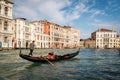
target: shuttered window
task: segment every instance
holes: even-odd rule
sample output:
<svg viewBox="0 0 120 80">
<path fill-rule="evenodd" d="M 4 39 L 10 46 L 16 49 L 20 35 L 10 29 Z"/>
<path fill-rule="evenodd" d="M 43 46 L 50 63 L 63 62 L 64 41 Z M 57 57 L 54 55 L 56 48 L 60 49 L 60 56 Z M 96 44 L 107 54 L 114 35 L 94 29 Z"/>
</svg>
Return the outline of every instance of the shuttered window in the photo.
<svg viewBox="0 0 120 80">
<path fill-rule="evenodd" d="M 8 29 L 8 22 L 6 20 L 4 23 L 4 30 L 7 31 Z"/>
</svg>

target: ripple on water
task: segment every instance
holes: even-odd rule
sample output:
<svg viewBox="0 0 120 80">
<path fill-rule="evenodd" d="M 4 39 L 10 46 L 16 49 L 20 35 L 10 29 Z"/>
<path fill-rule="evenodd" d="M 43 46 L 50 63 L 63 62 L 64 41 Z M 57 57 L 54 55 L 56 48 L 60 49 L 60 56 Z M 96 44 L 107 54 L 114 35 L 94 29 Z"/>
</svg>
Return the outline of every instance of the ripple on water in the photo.
<svg viewBox="0 0 120 80">
<path fill-rule="evenodd" d="M 52 62 L 56 65 L 54 66 L 52 66 L 48 63 L 43 64 L 39 63 L 33 63 L 23 59 L 19 57 L 19 50 L 11 51 L 7 52 L 9 51 L 0 52 L 0 80 L 38 80 L 119 80 L 120 78 L 120 66 L 119 68 L 120 62 L 120 56 L 118 51 L 117 50 L 101 49 L 81 49 L 79 55 L 76 57 L 72 59 L 58 62 Z M 76 49 L 39 49 L 34 51 L 34 54 L 44 54 L 50 52 L 55 52 L 55 54 L 64 54 L 76 51 Z M 21 51 L 25 54 L 28 54 L 29 50 L 23 50 Z M 3 53 L 5 54 L 2 54 Z"/>
</svg>

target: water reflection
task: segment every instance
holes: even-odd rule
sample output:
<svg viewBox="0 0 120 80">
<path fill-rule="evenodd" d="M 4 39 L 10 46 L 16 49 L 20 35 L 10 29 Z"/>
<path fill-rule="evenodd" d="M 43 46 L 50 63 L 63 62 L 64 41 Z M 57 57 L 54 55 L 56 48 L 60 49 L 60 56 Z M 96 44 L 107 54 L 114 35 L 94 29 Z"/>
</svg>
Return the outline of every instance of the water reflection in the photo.
<svg viewBox="0 0 120 80">
<path fill-rule="evenodd" d="M 118 49 L 119 54 L 120 56 L 120 49 Z"/>
<path fill-rule="evenodd" d="M 69 60 L 62 61 L 58 62 L 54 62 L 55 66 L 52 66 L 48 63 L 43 63 L 45 64 L 39 63 L 33 63 L 23 59 L 18 56 L 19 54 L 19 50 L 9 50 L 9 52 L 7 51 L 0 51 L 0 80 L 119 80 L 120 78 L 120 57 L 120 51 L 113 49 L 81 49 L 79 55 L 76 57 Z M 61 50 L 57 49 L 40 49 L 34 51 L 34 54 L 38 54 L 43 55 L 46 53 L 54 51 L 56 55 L 57 54 L 64 54 L 76 51 L 76 49 L 65 49 Z M 29 54 L 27 50 L 23 50 L 21 51 L 25 54 Z"/>
</svg>

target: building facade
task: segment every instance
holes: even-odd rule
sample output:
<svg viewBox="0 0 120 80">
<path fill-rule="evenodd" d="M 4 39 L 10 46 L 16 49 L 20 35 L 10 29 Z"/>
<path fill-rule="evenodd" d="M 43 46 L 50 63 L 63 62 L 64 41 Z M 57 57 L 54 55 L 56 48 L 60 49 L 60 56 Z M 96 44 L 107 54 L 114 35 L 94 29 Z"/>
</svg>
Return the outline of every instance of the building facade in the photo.
<svg viewBox="0 0 120 80">
<path fill-rule="evenodd" d="M 63 48 L 64 46 L 64 38 L 63 33 L 64 33 L 63 29 L 64 31 L 63 27 L 54 23 L 50 23 L 50 35 L 49 33 L 50 37 L 50 47 L 53 48 Z"/>
<path fill-rule="evenodd" d="M 11 47 L 16 48 L 22 47 L 23 48 L 30 47 L 28 45 L 31 41 L 35 39 L 35 38 L 34 34 L 35 36 L 34 32 L 35 34 L 34 29 L 35 28 L 33 24 L 29 23 L 25 18 L 15 18 L 17 19 L 13 19 L 13 20 L 14 34 L 12 44 L 13 42 L 13 46 Z"/>
<path fill-rule="evenodd" d="M 29 47 L 30 42 L 34 40 L 36 45 L 36 48 L 67 48 L 65 47 L 72 48 L 79 47 L 80 34 L 79 30 L 75 29 L 71 27 L 68 28 L 60 26 L 60 25 L 53 23 L 49 22 L 46 20 L 35 21 L 29 22 L 24 18 L 15 18 L 17 19 L 13 19 L 13 25 L 14 29 L 13 27 L 14 33 L 12 43 L 13 45 L 12 46 L 13 48 L 17 48 L 21 47 L 24 48 Z"/>
<path fill-rule="evenodd" d="M 20 18 L 12 19 L 12 12 L 13 2 L 10 0 L 0 0 L 0 47 L 7 48 L 18 48 L 20 47 L 24 48 L 28 48 L 30 43 L 30 42 L 34 40 L 36 45 L 36 48 L 67 48 L 65 47 L 72 48 L 79 47 L 80 33 L 81 32 L 77 29 L 73 28 L 69 26 L 61 26 L 57 24 L 52 22 L 48 22 L 47 20 L 43 20 L 30 22 L 28 21 L 24 18 Z M 1 45 L 2 43 L 2 47 Z"/>
<path fill-rule="evenodd" d="M 84 39 L 80 39 L 80 45 L 79 43 L 80 47 L 81 48 L 85 48 L 84 44 L 85 46 L 85 40 Z"/>
<path fill-rule="evenodd" d="M 102 29 L 99 29 L 91 34 L 92 38 L 92 39 L 96 40 L 96 48 L 116 48 L 116 39 L 117 35 L 116 31 L 113 30 L 115 29 L 111 30 L 106 29 L 100 28 Z"/>
<path fill-rule="evenodd" d="M 12 42 L 14 31 L 13 33 L 12 19 L 12 12 L 13 2 L 10 0 L 0 0 L 0 43 L 1 43 L 3 48 L 6 47 L 11 47 L 12 46 Z"/>
<path fill-rule="evenodd" d="M 87 39 L 81 39 L 80 42 L 80 48 L 96 48 L 96 41 L 93 39 L 89 38 Z"/>
<path fill-rule="evenodd" d="M 116 42 L 116 48 L 119 48 L 120 50 L 120 35 L 117 35 Z"/>
<path fill-rule="evenodd" d="M 92 39 L 89 38 L 89 39 L 84 40 L 84 44 L 85 48 L 96 48 L 96 41 Z"/>
<path fill-rule="evenodd" d="M 52 22 L 48 22 L 47 20 L 43 20 L 41 21 L 43 25 L 44 23 L 44 34 L 48 35 L 49 36 L 48 39 L 49 44 L 49 48 L 68 48 L 66 47 L 70 48 L 79 47 L 80 33 L 80 31 L 71 27 L 65 26 L 61 26 Z"/>
<path fill-rule="evenodd" d="M 79 43 L 80 41 L 80 31 L 77 29 L 73 28 L 70 26 L 65 26 L 62 28 L 66 29 L 65 32 L 64 37 L 65 41 L 64 39 L 65 47 L 72 48 L 80 47 Z"/>
<path fill-rule="evenodd" d="M 49 35 L 45 33 L 47 33 L 45 27 L 47 25 L 44 24 L 42 20 L 38 21 L 35 21 L 31 22 L 34 26 L 35 27 L 34 32 L 35 39 L 34 39 L 36 44 L 36 48 L 49 48 Z"/>
</svg>

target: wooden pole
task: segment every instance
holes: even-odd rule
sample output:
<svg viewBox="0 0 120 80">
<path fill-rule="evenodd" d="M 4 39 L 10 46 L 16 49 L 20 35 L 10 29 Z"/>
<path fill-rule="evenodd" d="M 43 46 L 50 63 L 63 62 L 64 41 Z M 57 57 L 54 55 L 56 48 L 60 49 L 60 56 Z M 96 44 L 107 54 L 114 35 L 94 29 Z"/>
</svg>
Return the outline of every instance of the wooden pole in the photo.
<svg viewBox="0 0 120 80">
<path fill-rule="evenodd" d="M 51 61 L 44 57 L 43 57 L 47 62 L 53 66 L 55 65 L 51 62 Z"/>
</svg>

